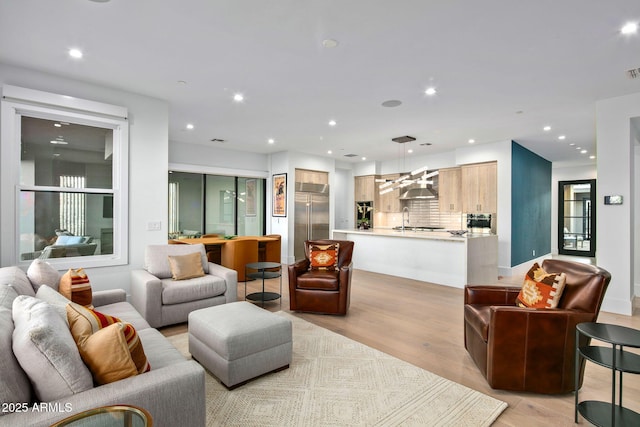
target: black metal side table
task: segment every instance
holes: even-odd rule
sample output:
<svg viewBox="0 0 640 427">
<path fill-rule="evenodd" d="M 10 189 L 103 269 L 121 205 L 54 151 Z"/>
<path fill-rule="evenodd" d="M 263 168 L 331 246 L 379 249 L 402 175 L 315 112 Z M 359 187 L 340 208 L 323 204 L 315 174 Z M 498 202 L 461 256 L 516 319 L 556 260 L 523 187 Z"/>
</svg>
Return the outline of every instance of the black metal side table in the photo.
<svg viewBox="0 0 640 427">
<path fill-rule="evenodd" d="M 247 294 L 246 280 L 245 283 L 245 300 L 256 302 L 261 302 L 263 308 L 265 301 L 271 301 L 279 299 L 281 304 L 282 284 L 282 266 L 280 263 L 270 262 L 256 262 L 252 263 L 246 264 L 245 269 L 245 276 L 254 279 L 262 279 L 262 292 L 255 292 L 248 295 Z M 280 277 L 280 286 L 279 293 L 265 291 L 265 279 L 277 278 Z"/>
<path fill-rule="evenodd" d="M 575 422 L 578 423 L 578 412 L 582 415 L 585 419 L 597 426 L 640 426 L 640 414 L 622 406 L 623 386 L 623 373 L 640 374 L 640 355 L 626 351 L 624 351 L 624 347 L 640 348 L 640 331 L 617 325 L 597 323 L 581 323 L 576 326 L 575 400 Z M 580 363 L 580 357 L 612 370 L 612 384 L 611 403 L 596 401 L 578 401 L 578 390 Z M 611 347 L 595 346 L 579 347 L 579 339 L 581 335 L 611 344 Z M 618 404 L 616 404 L 616 385 L 618 381 Z M 618 372 L 618 380 L 616 380 L 616 372 Z"/>
</svg>

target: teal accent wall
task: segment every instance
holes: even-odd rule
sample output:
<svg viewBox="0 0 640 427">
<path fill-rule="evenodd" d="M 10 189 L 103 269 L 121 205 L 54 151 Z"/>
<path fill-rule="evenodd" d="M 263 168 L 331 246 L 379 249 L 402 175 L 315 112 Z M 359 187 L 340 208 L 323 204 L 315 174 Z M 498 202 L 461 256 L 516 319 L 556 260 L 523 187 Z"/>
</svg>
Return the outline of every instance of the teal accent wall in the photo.
<svg viewBox="0 0 640 427">
<path fill-rule="evenodd" d="M 512 237 L 511 248 L 511 266 L 518 265 L 551 252 L 551 207 L 552 163 L 523 147 L 516 142 L 512 140 L 512 153 L 511 196 L 512 204 L 511 208 L 512 216 L 511 233 Z"/>
</svg>

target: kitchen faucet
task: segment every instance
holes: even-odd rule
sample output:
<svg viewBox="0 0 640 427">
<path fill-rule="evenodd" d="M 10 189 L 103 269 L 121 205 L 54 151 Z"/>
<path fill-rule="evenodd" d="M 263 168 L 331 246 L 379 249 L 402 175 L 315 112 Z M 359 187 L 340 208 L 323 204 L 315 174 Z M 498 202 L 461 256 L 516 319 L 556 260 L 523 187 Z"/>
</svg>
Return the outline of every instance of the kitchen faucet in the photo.
<svg viewBox="0 0 640 427">
<path fill-rule="evenodd" d="M 409 224 L 409 209 L 406 205 L 402 210 L 402 230 L 404 233 L 405 227 L 405 211 L 406 213 L 406 222 L 408 226 Z"/>
</svg>

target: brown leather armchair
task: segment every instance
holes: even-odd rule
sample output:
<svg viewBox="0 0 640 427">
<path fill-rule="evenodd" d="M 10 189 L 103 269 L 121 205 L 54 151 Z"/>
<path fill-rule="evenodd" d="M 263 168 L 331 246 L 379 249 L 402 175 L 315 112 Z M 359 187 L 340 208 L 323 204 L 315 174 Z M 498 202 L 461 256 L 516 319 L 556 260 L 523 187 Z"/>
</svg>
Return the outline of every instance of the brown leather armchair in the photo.
<svg viewBox="0 0 640 427">
<path fill-rule="evenodd" d="M 354 242 L 343 240 L 314 240 L 305 242 L 305 259 L 288 266 L 290 310 L 327 314 L 333 314 L 346 315 L 350 301 L 350 285 L 352 270 L 352 257 Z M 338 265 L 336 271 L 324 271 L 310 270 L 309 244 L 326 245 L 339 242 L 338 259 Z"/>
<path fill-rule="evenodd" d="M 552 394 L 568 393 L 575 390 L 575 328 L 578 323 L 596 321 L 605 292 L 611 278 L 609 271 L 592 265 L 553 259 L 543 260 L 542 268 L 549 273 L 566 273 L 566 284 L 557 309 L 533 309 L 517 307 L 515 301 L 521 287 L 485 286 L 466 286 L 464 294 L 464 333 L 465 347 L 491 387 L 497 389 Z M 579 374 L 579 385 L 583 382 L 584 364 L 582 359 Z M 589 339 L 585 337 L 580 346 L 588 345 Z"/>
</svg>

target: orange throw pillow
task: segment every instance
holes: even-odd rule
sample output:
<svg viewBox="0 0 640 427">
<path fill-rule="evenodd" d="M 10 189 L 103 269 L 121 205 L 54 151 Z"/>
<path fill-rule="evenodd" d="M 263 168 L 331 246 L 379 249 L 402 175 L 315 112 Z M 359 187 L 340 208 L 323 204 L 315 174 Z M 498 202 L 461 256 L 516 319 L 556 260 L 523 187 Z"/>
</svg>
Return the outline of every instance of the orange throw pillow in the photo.
<svg viewBox="0 0 640 427">
<path fill-rule="evenodd" d="M 90 369 L 97 383 L 103 384 L 125 378 L 120 376 L 124 372 L 131 372 L 131 365 L 134 369 L 133 375 L 150 371 L 150 366 L 137 332 L 132 325 L 115 317 L 95 311 L 74 303 L 69 303 L 66 308 L 71 332 L 78 347 L 83 360 Z M 108 328 L 109 332 L 102 332 Z M 127 352 L 122 352 L 123 347 Z M 114 363 L 118 360 L 122 363 Z M 118 325 L 116 328 L 111 325 Z"/>
<path fill-rule="evenodd" d="M 339 243 L 333 243 L 335 244 L 321 245 L 310 244 L 309 248 L 310 270 L 316 270 L 333 271 L 337 269 L 338 261 Z"/>
<path fill-rule="evenodd" d="M 92 291 L 90 282 L 88 277 L 82 268 L 76 269 L 69 269 L 60 279 L 58 291 L 68 299 L 76 303 L 89 308 L 93 308 L 92 301 Z"/>
<path fill-rule="evenodd" d="M 566 283 L 566 277 L 565 273 L 548 273 L 535 263 L 527 273 L 521 290 L 516 300 L 516 304 L 521 307 L 532 308 L 555 308 L 557 307 Z"/>
</svg>

